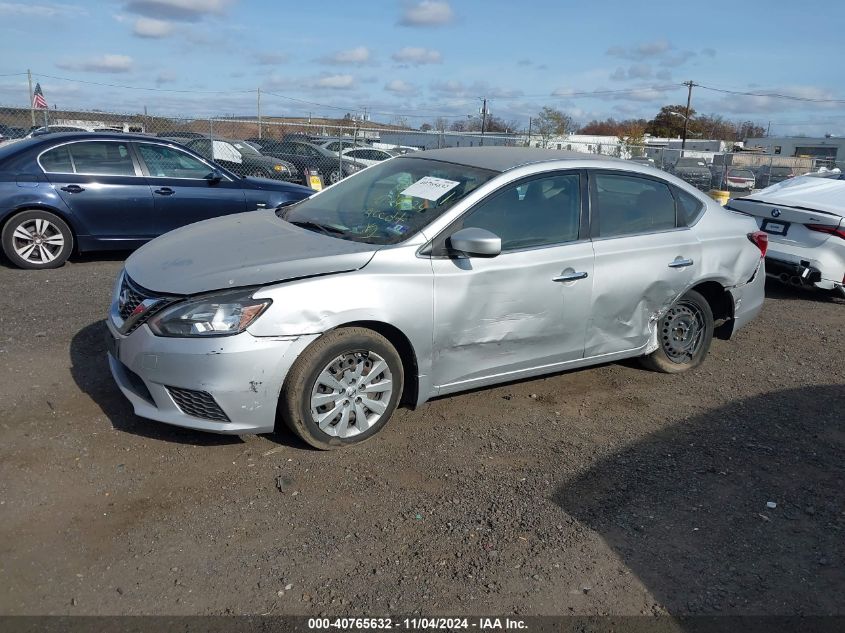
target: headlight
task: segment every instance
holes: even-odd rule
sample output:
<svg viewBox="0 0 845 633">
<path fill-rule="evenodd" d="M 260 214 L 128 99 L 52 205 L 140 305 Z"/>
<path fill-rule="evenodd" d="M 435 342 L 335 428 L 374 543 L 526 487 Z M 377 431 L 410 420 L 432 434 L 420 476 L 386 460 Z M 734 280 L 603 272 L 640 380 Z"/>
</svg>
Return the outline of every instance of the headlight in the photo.
<svg viewBox="0 0 845 633">
<path fill-rule="evenodd" d="M 270 299 L 252 299 L 253 290 L 245 292 L 241 290 L 234 292 L 221 294 L 184 301 L 164 310 L 150 319 L 148 323 L 153 332 L 158 336 L 175 337 L 207 337 L 231 335 L 241 333 L 256 319 L 261 315 L 272 302 Z"/>
<path fill-rule="evenodd" d="M 280 164 L 277 164 L 273 166 L 274 171 L 281 172 L 286 170 L 284 166 Z"/>
</svg>

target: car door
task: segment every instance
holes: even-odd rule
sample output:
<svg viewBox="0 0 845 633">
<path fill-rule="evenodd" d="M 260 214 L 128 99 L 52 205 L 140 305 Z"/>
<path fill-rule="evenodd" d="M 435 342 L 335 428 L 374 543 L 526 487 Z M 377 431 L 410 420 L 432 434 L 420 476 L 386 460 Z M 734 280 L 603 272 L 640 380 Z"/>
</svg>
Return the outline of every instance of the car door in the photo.
<svg viewBox="0 0 845 633">
<path fill-rule="evenodd" d="M 154 205 L 151 192 L 131 152 L 129 143 L 115 140 L 92 140 L 66 143 L 47 150 L 40 155 L 39 162 L 46 176 L 73 215 L 79 237 L 85 240 L 89 235 L 100 247 L 133 248 L 154 235 L 153 226 Z"/>
<path fill-rule="evenodd" d="M 547 173 L 521 180 L 503 187 L 470 210 L 445 233 L 440 244 L 436 239 L 432 252 L 435 293 L 433 379 L 442 394 L 498 380 L 536 369 L 582 358 L 593 276 L 593 250 L 587 234 L 582 228 L 582 205 L 581 174 L 576 171 Z M 492 258 L 464 257 L 448 252 L 448 235 L 468 226 L 490 230 L 502 239 L 502 253 Z"/>
<path fill-rule="evenodd" d="M 673 189 L 668 183 L 658 178 L 625 172 L 589 170 L 591 226 L 595 256 L 595 270 L 593 284 L 592 313 L 586 334 L 585 357 L 592 357 L 638 349 L 646 346 L 661 314 L 682 293 L 689 287 L 701 265 L 701 245 L 694 232 L 679 221 Z"/>
<path fill-rule="evenodd" d="M 151 142 L 134 142 L 155 206 L 154 229 L 157 235 L 188 224 L 206 219 L 246 211 L 246 201 L 241 182 L 223 174 L 220 180 L 208 178 L 215 169 L 212 165 L 185 151 L 170 145 Z"/>
</svg>

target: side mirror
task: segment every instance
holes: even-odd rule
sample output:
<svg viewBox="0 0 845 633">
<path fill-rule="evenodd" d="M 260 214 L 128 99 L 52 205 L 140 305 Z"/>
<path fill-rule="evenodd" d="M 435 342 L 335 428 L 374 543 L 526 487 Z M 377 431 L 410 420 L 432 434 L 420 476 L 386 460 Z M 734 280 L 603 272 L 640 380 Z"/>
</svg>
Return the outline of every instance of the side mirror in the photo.
<svg viewBox="0 0 845 633">
<path fill-rule="evenodd" d="M 223 175 L 219 170 L 215 169 L 210 173 L 206 176 L 206 180 L 211 184 L 216 184 L 223 180 Z"/>
<path fill-rule="evenodd" d="M 501 238 L 493 233 L 484 229 L 473 227 L 469 227 L 458 231 L 448 238 L 448 247 L 453 250 L 471 257 L 495 257 L 501 253 Z"/>
</svg>

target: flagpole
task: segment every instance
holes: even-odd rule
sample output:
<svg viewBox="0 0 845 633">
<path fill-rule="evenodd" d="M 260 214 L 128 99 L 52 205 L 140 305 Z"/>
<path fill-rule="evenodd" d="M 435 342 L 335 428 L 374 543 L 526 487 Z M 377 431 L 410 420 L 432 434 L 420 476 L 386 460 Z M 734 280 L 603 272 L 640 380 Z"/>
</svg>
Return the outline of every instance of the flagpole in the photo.
<svg viewBox="0 0 845 633">
<path fill-rule="evenodd" d="M 32 81 L 31 72 L 29 69 L 27 70 L 29 89 L 29 99 L 31 115 L 31 124 L 34 129 L 35 126 L 34 100 L 32 88 Z"/>
</svg>

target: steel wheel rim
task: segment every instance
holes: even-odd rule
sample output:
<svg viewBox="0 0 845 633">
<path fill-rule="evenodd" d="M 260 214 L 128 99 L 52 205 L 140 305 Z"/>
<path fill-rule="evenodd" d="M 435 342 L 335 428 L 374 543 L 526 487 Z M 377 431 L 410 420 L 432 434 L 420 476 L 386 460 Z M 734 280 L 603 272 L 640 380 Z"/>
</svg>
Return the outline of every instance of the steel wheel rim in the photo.
<svg viewBox="0 0 845 633">
<path fill-rule="evenodd" d="M 45 264 L 55 261 L 64 247 L 65 240 L 60 229 L 54 224 L 48 220 L 39 218 L 22 221 L 14 230 L 12 237 L 12 245 L 16 254 L 27 262 L 38 264 Z"/>
<path fill-rule="evenodd" d="M 311 391 L 310 410 L 313 421 L 323 433 L 332 437 L 349 438 L 361 434 L 378 423 L 385 413 L 393 395 L 393 378 L 387 362 L 379 355 L 369 350 L 354 350 L 336 357 L 319 373 Z"/>
<path fill-rule="evenodd" d="M 682 364 L 691 360 L 700 350 L 704 340 L 705 328 L 704 314 L 698 305 L 689 301 L 680 301 L 671 307 L 661 321 L 661 341 L 664 352 L 672 362 Z"/>
<path fill-rule="evenodd" d="M 344 178 L 341 172 L 337 170 L 331 172 L 329 178 L 330 184 L 335 184 Z"/>
</svg>

